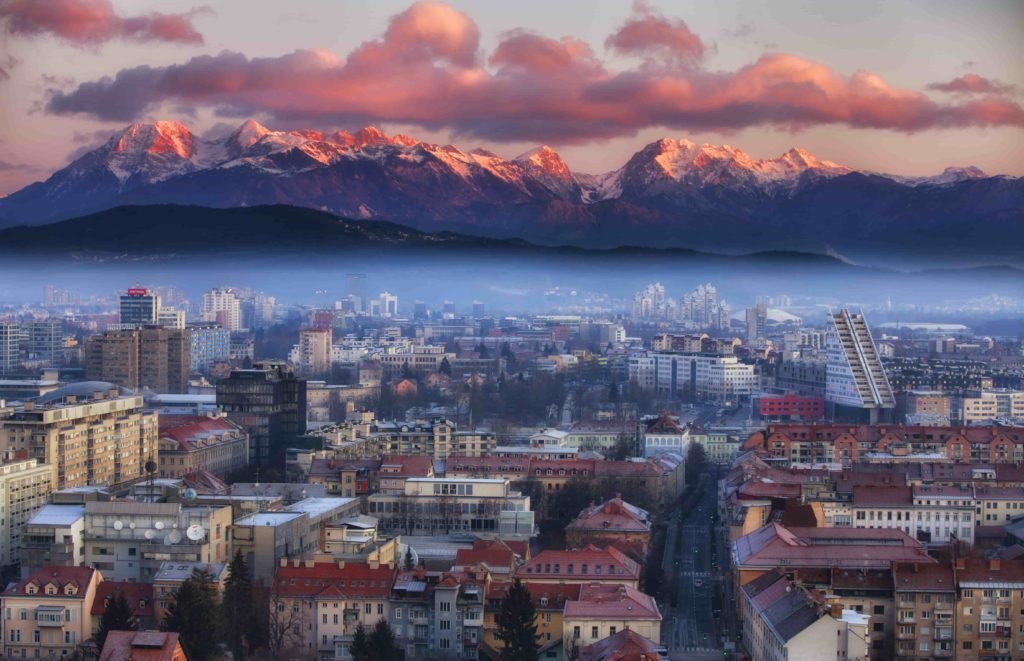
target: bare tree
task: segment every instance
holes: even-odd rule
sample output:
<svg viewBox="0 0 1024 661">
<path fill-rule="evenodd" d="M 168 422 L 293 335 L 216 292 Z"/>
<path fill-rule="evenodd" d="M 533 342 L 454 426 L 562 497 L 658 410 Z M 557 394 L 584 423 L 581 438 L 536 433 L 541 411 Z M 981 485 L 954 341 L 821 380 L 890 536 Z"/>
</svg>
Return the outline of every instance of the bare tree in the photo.
<svg viewBox="0 0 1024 661">
<path fill-rule="evenodd" d="M 302 634 L 305 619 L 302 610 L 301 602 L 285 598 L 277 592 L 272 592 L 269 599 L 267 646 L 273 658 L 283 658 L 285 652 L 294 649 L 301 649 L 303 641 Z"/>
</svg>

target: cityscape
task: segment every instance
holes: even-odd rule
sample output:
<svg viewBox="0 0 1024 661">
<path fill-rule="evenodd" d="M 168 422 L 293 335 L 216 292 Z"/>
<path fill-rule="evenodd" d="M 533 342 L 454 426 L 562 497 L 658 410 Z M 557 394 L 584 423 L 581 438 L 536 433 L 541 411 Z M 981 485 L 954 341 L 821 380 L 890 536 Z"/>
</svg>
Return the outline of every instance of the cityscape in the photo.
<svg viewBox="0 0 1024 661">
<path fill-rule="evenodd" d="M 662 2 L 505 8 L 487 3 L 276 3 L 140 4 L 111 0 L 0 0 L 0 387 L 0 658 L 79 661 L 711 661 L 1007 661 L 1024 658 L 1024 162 L 1023 87 L 1019 6 L 780 4 L 771 10 L 742 0 L 686 9 Z M 921 41 L 897 46 L 884 40 L 913 31 Z"/>
</svg>

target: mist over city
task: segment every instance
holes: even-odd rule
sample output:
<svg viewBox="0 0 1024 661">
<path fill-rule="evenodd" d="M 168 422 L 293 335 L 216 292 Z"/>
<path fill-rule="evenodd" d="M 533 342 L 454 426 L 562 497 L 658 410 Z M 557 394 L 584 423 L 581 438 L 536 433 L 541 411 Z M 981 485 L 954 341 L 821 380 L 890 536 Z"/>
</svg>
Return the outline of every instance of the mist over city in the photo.
<svg viewBox="0 0 1024 661">
<path fill-rule="evenodd" d="M 219 661 L 1006 661 L 1024 658 L 1024 84 L 1021 3 L 721 2 L 689 6 L 657 0 L 612 3 L 427 1 L 187 2 L 181 0 L 0 0 L 0 658 L 9 659 Z"/>
</svg>

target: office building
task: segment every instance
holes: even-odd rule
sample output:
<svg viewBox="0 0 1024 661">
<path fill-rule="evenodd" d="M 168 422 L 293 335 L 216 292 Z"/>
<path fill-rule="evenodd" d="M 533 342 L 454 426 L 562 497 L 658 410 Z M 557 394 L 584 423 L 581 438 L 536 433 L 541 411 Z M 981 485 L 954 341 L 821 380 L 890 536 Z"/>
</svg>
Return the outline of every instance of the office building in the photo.
<svg viewBox="0 0 1024 661">
<path fill-rule="evenodd" d="M 14 373 L 21 367 L 21 352 L 22 336 L 20 324 L 14 321 L 6 321 L 0 320 L 0 375 L 6 375 Z"/>
<path fill-rule="evenodd" d="M 630 356 L 628 365 L 630 381 L 645 389 L 654 389 L 660 394 L 672 396 L 684 394 L 701 399 L 720 401 L 738 398 L 748 398 L 758 385 L 758 376 L 753 365 L 741 363 L 736 356 L 700 354 L 649 353 L 645 355 Z"/>
<path fill-rule="evenodd" d="M 472 317 L 475 319 L 481 319 L 485 317 L 485 304 L 480 301 L 473 301 L 472 306 Z"/>
<path fill-rule="evenodd" d="M 864 418 L 873 423 L 877 422 L 895 407 L 895 398 L 887 377 L 882 367 L 878 352 L 863 314 L 854 314 L 844 309 L 830 316 L 830 328 L 826 343 L 827 356 L 825 401 L 837 408 L 837 416 L 846 411 L 850 412 L 852 417 Z"/>
<path fill-rule="evenodd" d="M 165 478 L 179 477 L 201 471 L 206 471 L 215 475 L 226 476 L 245 468 L 249 462 L 249 433 L 226 418 L 185 415 L 164 415 L 159 418 L 159 442 L 160 446 L 159 476 Z"/>
<path fill-rule="evenodd" d="M 297 373 L 301 376 L 309 378 L 321 378 L 330 374 L 332 359 L 332 332 L 331 327 L 325 328 L 304 328 L 299 331 L 299 342 L 293 349 L 290 355 L 290 361 L 295 367 Z"/>
<path fill-rule="evenodd" d="M 130 389 L 146 388 L 159 393 L 181 393 L 186 391 L 191 370 L 189 331 L 157 326 L 146 326 L 141 328 L 110 331 L 87 338 L 85 348 L 85 364 L 86 378 L 93 380 L 109 381 Z"/>
<path fill-rule="evenodd" d="M 399 316 L 398 307 L 398 297 L 386 291 L 380 294 L 378 298 L 379 312 L 380 317 L 391 318 Z"/>
<path fill-rule="evenodd" d="M 144 288 L 130 288 L 126 294 L 120 296 L 119 321 L 121 328 L 135 328 L 150 325 L 154 325 L 159 322 L 160 308 L 160 296 Z"/>
<path fill-rule="evenodd" d="M 306 381 L 297 377 L 286 364 L 278 362 L 268 362 L 255 364 L 252 369 L 233 370 L 228 378 L 218 382 L 216 387 L 217 403 L 230 419 L 248 431 L 250 436 L 250 461 L 261 465 L 274 465 L 283 466 L 285 449 L 291 440 L 306 432 Z"/>
<path fill-rule="evenodd" d="M 21 542 L 25 524 L 47 503 L 52 489 L 53 474 L 50 467 L 41 464 L 34 458 L 19 458 L 14 454 L 9 454 L 0 465 L 0 566 L 4 567 L 18 563 L 20 559 Z M 27 453 L 22 453 L 21 457 L 27 457 Z"/>
<path fill-rule="evenodd" d="M 194 373 L 207 373 L 216 363 L 228 361 L 230 356 L 231 342 L 231 331 L 220 327 L 219 325 L 202 322 L 188 325 L 190 345 L 190 370 Z"/>
<path fill-rule="evenodd" d="M 962 409 L 961 414 L 962 421 L 966 424 L 995 420 L 1024 420 L 1024 390 L 998 389 L 987 389 L 989 390 L 970 391 L 963 396 L 961 400 Z"/>
<path fill-rule="evenodd" d="M 63 324 L 60 319 L 51 318 L 43 320 L 31 320 L 24 325 L 24 334 L 27 338 L 27 358 L 31 361 L 53 365 L 61 365 L 64 361 L 64 347 Z"/>
<path fill-rule="evenodd" d="M 201 313 L 202 321 L 213 322 L 230 331 L 237 331 L 243 329 L 242 320 L 241 302 L 233 288 L 215 288 L 203 294 Z"/>
<path fill-rule="evenodd" d="M 144 477 L 146 460 L 158 458 L 157 415 L 143 410 L 143 399 L 141 395 L 130 394 L 111 383 L 88 381 L 66 386 L 16 408 L 10 415 L 0 418 L 0 451 L 28 451 L 28 456 L 46 464 L 52 471 L 54 489 L 61 489 L 91 485 L 116 485 Z"/>
<path fill-rule="evenodd" d="M 186 316 L 184 311 L 169 307 L 160 307 L 157 324 L 167 328 L 183 330 L 186 326 Z"/>
<path fill-rule="evenodd" d="M 346 296 L 351 298 L 354 306 L 354 310 L 357 314 L 365 311 L 367 301 L 366 296 L 366 275 L 361 273 L 350 273 L 345 275 L 345 288 Z"/>
</svg>

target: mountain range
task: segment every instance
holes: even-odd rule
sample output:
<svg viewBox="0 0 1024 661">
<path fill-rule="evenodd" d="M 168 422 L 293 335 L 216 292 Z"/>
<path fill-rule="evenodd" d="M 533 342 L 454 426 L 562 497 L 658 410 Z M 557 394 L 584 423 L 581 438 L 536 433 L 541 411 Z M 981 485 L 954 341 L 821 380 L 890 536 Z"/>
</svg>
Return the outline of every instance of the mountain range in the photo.
<svg viewBox="0 0 1024 661">
<path fill-rule="evenodd" d="M 615 171 L 596 175 L 573 172 L 553 149 L 544 145 L 510 160 L 480 148 L 467 152 L 451 145 L 430 144 L 404 135 L 388 136 L 372 126 L 356 132 L 273 131 L 249 119 L 227 137 L 204 140 L 176 121 L 133 124 L 47 178 L 0 200 L 0 227 L 44 224 L 124 205 L 180 204 L 225 207 L 278 204 L 312 208 L 355 219 L 391 221 L 429 232 L 452 231 L 488 237 L 520 238 L 539 243 L 599 247 L 626 245 L 691 248 L 723 252 L 781 249 L 952 258 L 960 261 L 1021 261 L 1024 222 L 1024 179 L 987 175 L 976 168 L 948 168 L 939 176 L 910 178 L 854 170 L 795 148 L 775 159 L 757 160 L 735 147 L 696 144 L 685 140 L 662 139 L 645 146 Z"/>
</svg>

